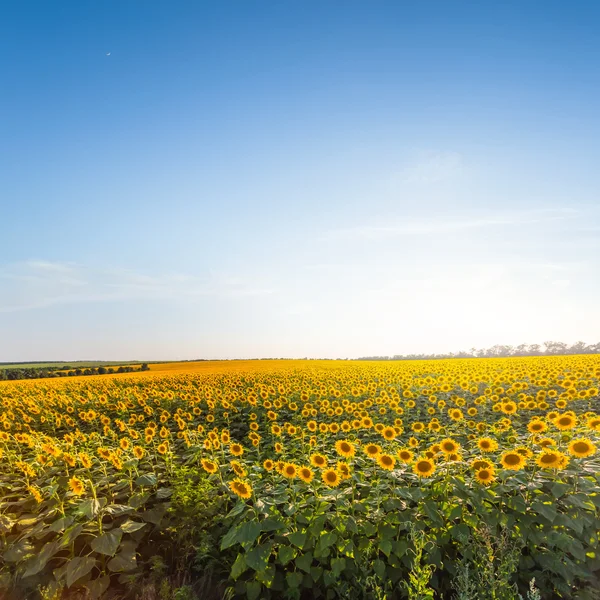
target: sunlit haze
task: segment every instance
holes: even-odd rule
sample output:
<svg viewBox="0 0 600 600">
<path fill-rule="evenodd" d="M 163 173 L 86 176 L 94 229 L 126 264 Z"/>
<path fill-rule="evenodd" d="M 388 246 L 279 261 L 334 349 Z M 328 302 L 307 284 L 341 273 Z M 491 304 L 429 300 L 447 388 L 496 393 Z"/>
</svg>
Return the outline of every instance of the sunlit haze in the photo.
<svg viewBox="0 0 600 600">
<path fill-rule="evenodd" d="M 344 357 L 445 351 L 550 340 L 596 342 L 600 340 L 600 138 L 599 3 L 347 2 L 21 2 L 3 3 L 0 12 L 0 193 L 2 228 L 0 239 L 0 361 L 51 360 L 138 360 L 265 357 Z"/>
</svg>

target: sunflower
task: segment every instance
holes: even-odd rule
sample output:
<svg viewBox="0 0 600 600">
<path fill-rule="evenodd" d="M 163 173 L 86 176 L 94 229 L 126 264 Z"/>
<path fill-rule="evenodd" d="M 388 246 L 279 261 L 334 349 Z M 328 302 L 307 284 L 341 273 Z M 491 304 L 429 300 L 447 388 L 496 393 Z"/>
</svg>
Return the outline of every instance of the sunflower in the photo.
<svg viewBox="0 0 600 600">
<path fill-rule="evenodd" d="M 291 463 L 285 463 L 285 464 L 281 472 L 281 474 L 285 477 L 289 479 L 294 479 L 298 474 L 298 468 L 295 464 Z"/>
<path fill-rule="evenodd" d="M 382 453 L 377 456 L 377 462 L 381 468 L 390 471 L 394 469 L 396 460 L 391 455 Z"/>
<path fill-rule="evenodd" d="M 462 461 L 462 455 L 459 453 L 452 453 L 450 454 L 446 454 L 445 456 L 447 461 L 450 462 L 458 462 Z"/>
<path fill-rule="evenodd" d="M 68 482 L 69 488 L 71 489 L 72 493 L 78 496 L 84 494 L 85 490 L 85 486 L 82 480 L 76 477 L 72 477 Z"/>
<path fill-rule="evenodd" d="M 434 463 L 432 459 L 426 458 L 421 458 L 414 463 L 413 468 L 414 473 L 421 477 L 425 477 L 429 476 L 433 474 L 436 468 Z"/>
<path fill-rule="evenodd" d="M 412 451 L 405 449 L 403 449 L 398 451 L 398 456 L 400 460 L 404 463 L 409 464 L 413 461 L 414 457 L 414 453 Z"/>
<path fill-rule="evenodd" d="M 598 417 L 592 417 L 587 420 L 587 427 L 596 431 L 600 431 L 600 418 Z"/>
<path fill-rule="evenodd" d="M 415 448 L 419 446 L 419 441 L 415 438 L 414 437 L 410 437 L 408 443 L 410 447 Z"/>
<path fill-rule="evenodd" d="M 545 432 L 548 428 L 547 424 L 541 420 L 535 419 L 530 422 L 527 426 L 528 431 L 531 433 L 541 433 Z"/>
<path fill-rule="evenodd" d="M 164 455 L 168 451 L 168 447 L 167 443 L 163 442 L 157 446 L 157 450 L 159 454 Z"/>
<path fill-rule="evenodd" d="M 209 460 L 205 459 L 201 459 L 201 464 L 203 468 L 206 472 L 211 474 L 216 472 L 218 468 L 218 464 L 214 461 Z"/>
<path fill-rule="evenodd" d="M 487 460 L 483 459 L 476 459 L 471 462 L 471 468 L 476 471 L 480 469 L 492 469 L 493 467 L 492 463 Z"/>
<path fill-rule="evenodd" d="M 574 456 L 579 458 L 591 456 L 596 453 L 596 446 L 589 439 L 585 438 L 579 438 L 571 441 L 568 448 L 570 454 Z"/>
<path fill-rule="evenodd" d="M 89 455 L 85 453 L 81 453 L 80 452 L 79 457 L 81 463 L 84 468 L 90 468 L 92 464 L 92 461 Z"/>
<path fill-rule="evenodd" d="M 238 443 L 232 443 L 229 448 L 231 453 L 232 454 L 237 457 L 237 456 L 241 456 L 244 452 L 244 449 L 242 445 Z"/>
<path fill-rule="evenodd" d="M 343 461 L 338 461 L 336 464 L 336 468 L 342 479 L 349 479 L 351 475 L 350 468 L 350 466 L 347 462 Z"/>
<path fill-rule="evenodd" d="M 36 503 L 40 504 L 43 500 L 43 497 L 40 491 L 37 487 L 29 485 L 27 489 L 36 501 Z"/>
<path fill-rule="evenodd" d="M 478 440 L 477 444 L 479 448 L 483 452 L 490 452 L 495 451 L 498 447 L 497 441 L 491 438 L 487 437 L 483 437 Z"/>
<path fill-rule="evenodd" d="M 381 452 L 381 447 L 376 444 L 370 443 L 366 445 L 365 444 L 364 451 L 365 453 L 368 457 L 373 458 L 377 457 Z"/>
<path fill-rule="evenodd" d="M 558 451 L 552 450 L 543 450 L 538 456 L 536 460 L 537 465 L 542 468 L 559 468 L 562 461 L 562 453 Z"/>
<path fill-rule="evenodd" d="M 300 467 L 298 471 L 298 477 L 303 481 L 307 483 L 309 483 L 314 478 L 314 474 L 312 470 L 308 467 L 304 466 L 305 467 Z"/>
<path fill-rule="evenodd" d="M 310 455 L 310 461 L 311 465 L 318 468 L 322 468 L 326 466 L 328 461 L 327 460 L 327 459 L 324 455 L 317 453 Z"/>
<path fill-rule="evenodd" d="M 507 402 L 502 403 L 500 409 L 504 414 L 509 415 L 515 414 L 517 411 L 517 405 L 515 402 L 509 401 Z"/>
<path fill-rule="evenodd" d="M 233 493 L 242 499 L 246 499 L 250 498 L 252 492 L 252 488 L 248 482 L 243 481 L 240 479 L 234 479 L 233 481 L 229 482 L 229 486 Z"/>
<path fill-rule="evenodd" d="M 500 460 L 502 465 L 505 469 L 517 471 L 523 469 L 526 463 L 526 459 L 519 453 L 515 451 L 508 451 L 503 453 Z"/>
<path fill-rule="evenodd" d="M 440 448 L 443 453 L 447 455 L 456 453 L 460 447 L 458 443 L 450 438 L 445 438 L 440 444 Z"/>
<path fill-rule="evenodd" d="M 345 458 L 349 458 L 355 455 L 355 446 L 351 443 L 345 440 L 338 440 L 335 445 L 336 452 L 341 456 Z"/>
<path fill-rule="evenodd" d="M 476 471 L 475 476 L 478 482 L 487 485 L 491 484 L 496 479 L 495 472 L 493 468 L 481 468 Z"/>
<path fill-rule="evenodd" d="M 384 427 L 382 431 L 381 430 L 381 435 L 388 441 L 390 441 L 394 440 L 396 436 L 396 432 L 394 428 L 387 426 L 389 427 Z"/>
<path fill-rule="evenodd" d="M 558 416 L 553 422 L 556 428 L 560 430 L 569 430 L 576 426 L 576 418 L 569 414 L 563 414 L 562 416 Z"/>
<path fill-rule="evenodd" d="M 230 464 L 233 470 L 238 477 L 245 477 L 247 474 L 247 472 L 243 466 L 239 461 L 231 460 Z"/>
<path fill-rule="evenodd" d="M 134 446 L 133 449 L 133 453 L 136 459 L 138 459 L 138 460 L 143 458 L 145 454 L 145 450 L 140 446 Z"/>
<path fill-rule="evenodd" d="M 322 480 L 327 486 L 332 488 L 336 487 L 340 484 L 341 480 L 340 475 L 337 470 L 333 469 L 328 469 L 322 472 Z"/>
<path fill-rule="evenodd" d="M 275 465 L 274 462 L 270 459 L 266 459 L 263 463 L 263 467 L 268 471 L 274 470 L 273 469 Z"/>
</svg>

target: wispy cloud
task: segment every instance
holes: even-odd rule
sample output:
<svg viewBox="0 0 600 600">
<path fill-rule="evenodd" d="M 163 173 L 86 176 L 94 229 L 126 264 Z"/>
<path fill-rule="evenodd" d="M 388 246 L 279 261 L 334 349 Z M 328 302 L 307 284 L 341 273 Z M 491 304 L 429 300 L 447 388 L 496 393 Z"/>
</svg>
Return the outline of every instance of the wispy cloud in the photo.
<svg viewBox="0 0 600 600">
<path fill-rule="evenodd" d="M 559 209 L 549 209 L 533 210 L 502 214 L 490 215 L 485 217 L 449 218 L 417 219 L 413 218 L 395 219 L 393 223 L 381 225 L 362 225 L 354 227 L 331 230 L 324 234 L 324 239 L 365 239 L 369 240 L 382 239 L 393 237 L 430 235 L 448 233 L 499 226 L 512 226 L 538 223 L 575 217 L 578 213 L 575 209 L 561 208 Z"/>
<path fill-rule="evenodd" d="M 400 182 L 412 184 L 427 184 L 436 183 L 449 180 L 463 173 L 464 169 L 463 156 L 457 152 L 452 152 L 439 151 L 423 153 L 419 156 L 416 161 L 408 165 L 401 169 L 395 178 Z"/>
<path fill-rule="evenodd" d="M 77 264 L 32 260 L 0 267 L 0 312 L 12 312 L 63 304 L 74 304 L 100 302 L 112 302 L 129 300 L 176 299 L 190 299 L 206 297 L 232 298 L 267 295 L 273 293 L 273 289 L 255 286 L 243 278 L 230 278 L 213 274 L 204 278 L 182 273 L 173 273 L 149 275 L 122 268 L 92 268 Z"/>
</svg>

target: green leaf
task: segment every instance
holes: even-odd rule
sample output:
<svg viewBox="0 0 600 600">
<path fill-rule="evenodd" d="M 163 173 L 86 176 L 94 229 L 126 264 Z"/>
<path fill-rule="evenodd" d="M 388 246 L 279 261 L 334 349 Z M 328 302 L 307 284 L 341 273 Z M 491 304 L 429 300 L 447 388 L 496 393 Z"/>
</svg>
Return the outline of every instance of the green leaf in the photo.
<svg viewBox="0 0 600 600">
<path fill-rule="evenodd" d="M 366 521 L 362 523 L 361 527 L 362 531 L 367 537 L 371 537 L 372 536 L 376 533 L 377 529 L 373 524 L 367 521 Z"/>
<path fill-rule="evenodd" d="M 157 481 L 157 476 L 153 473 L 148 473 L 138 477 L 135 481 L 136 486 L 152 486 L 156 485 Z"/>
<path fill-rule="evenodd" d="M 222 550 L 229 548 L 238 542 L 238 533 L 240 528 L 237 526 L 235 526 L 230 528 L 226 534 L 222 537 L 220 548 Z"/>
<path fill-rule="evenodd" d="M 571 489 L 571 486 L 565 483 L 556 482 L 551 485 L 551 491 L 553 496 L 557 499 L 561 497 L 568 491 Z"/>
<path fill-rule="evenodd" d="M 288 536 L 290 543 L 302 550 L 306 542 L 307 534 L 304 532 L 297 531 L 292 533 Z"/>
<path fill-rule="evenodd" d="M 166 511 L 166 506 L 163 504 L 158 504 L 155 508 L 141 512 L 136 513 L 144 520 L 151 523 L 155 525 L 159 525 Z"/>
<path fill-rule="evenodd" d="M 554 505 L 550 504 L 545 504 L 539 501 L 533 502 L 532 508 L 535 512 L 543 516 L 551 522 L 553 522 L 557 515 L 557 511 Z"/>
<path fill-rule="evenodd" d="M 108 588 L 110 583 L 110 575 L 105 575 L 98 578 L 87 582 L 85 586 L 89 591 L 92 600 L 96 600 L 100 598 Z"/>
<path fill-rule="evenodd" d="M 230 575 L 232 579 L 237 580 L 248 568 L 245 558 L 244 553 L 239 553 L 232 567 Z"/>
<path fill-rule="evenodd" d="M 145 493 L 137 493 L 130 497 L 128 501 L 128 505 L 136 509 L 144 505 L 151 496 L 150 492 Z"/>
<path fill-rule="evenodd" d="M 127 540 L 121 544 L 121 551 L 107 563 L 109 570 L 116 572 L 130 571 L 136 568 L 137 564 L 136 555 L 136 543 L 131 540 Z"/>
<path fill-rule="evenodd" d="M 53 532 L 61 532 L 73 523 L 74 519 L 72 516 L 60 518 L 56 521 L 50 525 L 49 530 Z"/>
<path fill-rule="evenodd" d="M 278 559 L 282 566 L 285 566 L 289 562 L 296 556 L 297 552 L 295 549 L 290 546 L 281 546 L 278 553 Z"/>
<path fill-rule="evenodd" d="M 346 559 L 342 557 L 340 558 L 333 558 L 331 561 L 331 570 L 338 578 L 346 566 Z"/>
<path fill-rule="evenodd" d="M 288 586 L 293 589 L 299 587 L 302 582 L 303 578 L 302 574 L 298 572 L 292 572 L 286 574 L 286 582 Z"/>
<path fill-rule="evenodd" d="M 4 561 L 11 563 L 15 563 L 20 561 L 26 556 L 33 551 L 33 545 L 29 541 L 25 540 L 21 540 L 11 544 L 8 549 L 3 555 Z"/>
<path fill-rule="evenodd" d="M 275 519 L 268 518 L 261 522 L 261 528 L 263 532 L 275 531 L 286 527 L 285 523 L 279 520 Z"/>
<path fill-rule="evenodd" d="M 310 567 L 312 563 L 313 557 L 312 552 L 308 552 L 299 556 L 295 560 L 295 565 L 300 569 L 306 572 L 306 573 L 310 572 Z"/>
<path fill-rule="evenodd" d="M 274 582 L 276 572 L 274 564 L 268 564 L 266 568 L 256 573 L 256 579 L 262 583 L 268 588 L 271 588 Z"/>
<path fill-rule="evenodd" d="M 260 582 L 256 581 L 251 581 L 246 584 L 246 593 L 248 600 L 256 600 L 259 598 L 262 586 Z"/>
<path fill-rule="evenodd" d="M 95 499 L 87 499 L 80 503 L 77 509 L 77 513 L 85 516 L 89 519 L 94 518 L 98 513 L 101 507 L 100 502 Z"/>
<path fill-rule="evenodd" d="M 237 536 L 237 541 L 241 544 L 251 544 L 257 539 L 261 532 L 261 524 L 254 522 L 245 522 L 239 529 Z"/>
<path fill-rule="evenodd" d="M 93 539 L 91 543 L 91 548 L 98 553 L 110 556 L 114 556 L 122 539 L 123 531 L 119 528 L 111 530 Z"/>
<path fill-rule="evenodd" d="M 147 523 L 134 522 L 129 519 L 120 525 L 120 529 L 125 533 L 132 533 L 141 529 L 147 525 Z"/>
<path fill-rule="evenodd" d="M 156 492 L 156 498 L 160 500 L 166 499 L 170 497 L 173 493 L 173 488 L 164 487 L 163 488 L 159 488 Z"/>
<path fill-rule="evenodd" d="M 135 509 L 131 506 L 119 504 L 109 504 L 104 510 L 105 513 L 115 517 L 124 514 L 131 512 Z"/>
<path fill-rule="evenodd" d="M 232 518 L 238 516 L 244 512 L 244 511 L 247 507 L 246 503 L 242 501 L 238 501 L 231 511 L 227 514 L 226 518 Z"/>
<path fill-rule="evenodd" d="M 388 558 L 392 550 L 392 543 L 389 539 L 385 539 L 380 542 L 379 547 L 379 548 Z"/>
<path fill-rule="evenodd" d="M 256 571 L 261 571 L 266 568 L 272 548 L 272 543 L 262 544 L 254 548 L 246 554 L 245 559 L 248 566 Z"/>
<path fill-rule="evenodd" d="M 69 560 L 66 572 L 66 581 L 67 587 L 71 587 L 77 580 L 89 573 L 96 564 L 96 559 L 87 555 L 86 557 L 76 557 Z"/>
<path fill-rule="evenodd" d="M 374 570 L 380 579 L 384 579 L 385 575 L 386 566 L 384 562 L 382 560 L 378 559 L 374 561 Z"/>
<path fill-rule="evenodd" d="M 58 544 L 54 541 L 45 544 L 39 553 L 34 556 L 25 563 L 25 570 L 22 576 L 24 578 L 38 573 L 43 570 L 50 558 L 60 550 Z"/>
<path fill-rule="evenodd" d="M 318 545 L 323 549 L 327 548 L 335 544 L 337 539 L 337 535 L 333 532 L 327 532 L 322 534 L 318 540 Z"/>
</svg>

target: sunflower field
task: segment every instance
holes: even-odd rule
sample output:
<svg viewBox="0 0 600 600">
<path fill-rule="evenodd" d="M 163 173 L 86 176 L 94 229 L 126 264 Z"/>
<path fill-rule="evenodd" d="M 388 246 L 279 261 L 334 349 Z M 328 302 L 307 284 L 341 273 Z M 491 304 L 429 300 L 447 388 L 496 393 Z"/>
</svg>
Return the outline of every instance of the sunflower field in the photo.
<svg viewBox="0 0 600 600">
<path fill-rule="evenodd" d="M 5 598 L 238 598 L 509 599 L 600 598 L 600 460 L 600 355 L 582 356 L 389 362 L 273 361 L 205 363 L 202 370 L 152 370 L 140 374 L 0 383 L 0 597 Z"/>
</svg>

